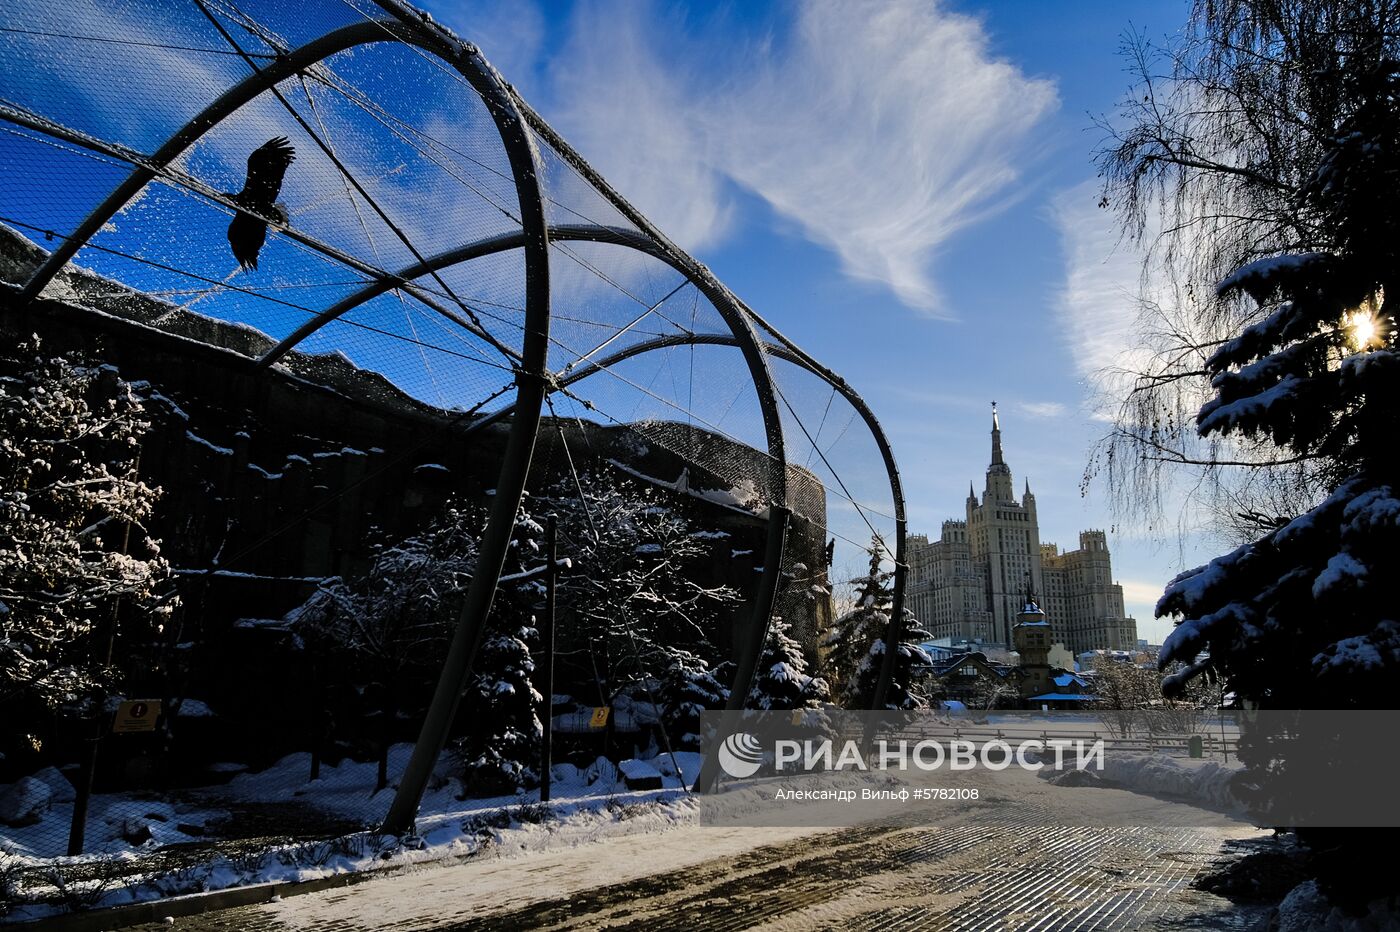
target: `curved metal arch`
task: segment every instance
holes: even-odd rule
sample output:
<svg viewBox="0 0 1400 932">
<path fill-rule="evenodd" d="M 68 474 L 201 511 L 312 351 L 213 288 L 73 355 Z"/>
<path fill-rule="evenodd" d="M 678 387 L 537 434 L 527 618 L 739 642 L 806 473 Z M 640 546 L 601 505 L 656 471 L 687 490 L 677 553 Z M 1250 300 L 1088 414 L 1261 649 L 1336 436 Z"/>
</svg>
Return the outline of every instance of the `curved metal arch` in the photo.
<svg viewBox="0 0 1400 932">
<path fill-rule="evenodd" d="M 746 311 L 780 342 L 764 341 L 761 345 L 765 353 L 796 365 L 823 380 L 846 399 L 863 419 L 879 450 L 889 479 L 894 509 L 895 527 L 895 572 L 891 618 L 884 636 L 885 645 L 899 644 L 904 634 L 903 612 L 907 579 L 907 514 L 901 476 L 888 438 L 881 424 L 862 396 L 843 378 L 820 363 L 746 307 Z M 736 339 L 728 334 L 683 334 L 677 333 L 639 341 L 567 374 L 556 374 L 559 388 L 567 388 L 616 364 L 647 353 L 677 346 L 696 345 L 738 346 Z M 895 651 L 887 650 L 883 657 L 871 706 L 876 709 L 883 708 L 893 679 Z M 482 428 L 512 414 L 514 406 L 506 406 L 471 424 L 466 433 Z"/>
<path fill-rule="evenodd" d="M 901 475 L 890 444 L 882 426 L 866 403 L 852 389 L 847 398 L 861 414 L 873 436 L 883 459 L 891 485 L 895 516 L 895 572 L 893 583 L 891 614 L 884 637 L 885 649 L 875 692 L 872 698 L 872 708 L 880 711 L 884 708 L 893 679 L 894 665 L 898 644 L 902 642 L 905 630 L 905 594 L 908 572 L 907 539 L 907 513 Z M 744 312 L 791 352 L 805 360 L 804 365 L 819 374 L 844 394 L 845 380 L 818 362 L 748 306 L 743 304 Z"/>
<path fill-rule="evenodd" d="M 480 95 L 498 130 L 515 181 L 525 252 L 525 314 L 520 363 L 516 370 L 516 406 L 520 413 L 511 426 L 488 519 L 478 551 L 476 569 L 461 607 L 448 653 L 417 741 L 382 827 L 387 834 L 402 834 L 411 828 L 431 774 L 445 745 L 481 643 L 525 489 L 546 394 L 551 302 L 548 224 L 538 172 L 539 154 L 532 134 L 505 83 L 475 47 L 461 41 L 396 0 L 376 1 L 420 41 L 412 43 L 448 61 Z"/>
<path fill-rule="evenodd" d="M 473 46 L 463 42 L 398 0 L 375 0 L 394 20 L 371 20 L 342 27 L 277 58 L 225 92 L 170 137 L 101 202 L 30 277 L 17 296 L 31 302 L 100 229 L 182 152 L 233 112 L 279 82 L 342 50 L 383 41 L 396 41 L 416 46 L 449 62 L 480 93 L 501 134 L 521 202 L 523 245 L 527 254 L 526 322 L 521 365 L 517 369 L 517 410 L 502 470 L 503 477 L 522 463 L 527 467 L 533 452 L 544 394 L 549 320 L 548 241 L 532 131 L 540 136 L 651 240 L 646 251 L 662 258 L 700 287 L 729 324 L 751 370 L 763 414 L 770 455 L 769 482 L 772 498 L 763 580 L 754 607 L 754 620 L 739 659 L 729 707 L 736 710 L 747 695 L 770 621 L 787 527 L 785 447 L 772 377 L 755 332 L 739 301 L 703 266 L 678 248 L 616 192 L 502 80 Z M 428 775 L 429 726 L 427 722 L 385 824 L 385 830 L 401 832 L 410 825 Z M 497 512 L 513 521 L 520 495 L 511 507 L 508 485 L 499 485 L 479 559 L 479 569 L 492 563 L 486 546 L 492 534 L 506 527 Z M 480 624 L 474 637 L 466 637 L 464 676 L 480 637 Z M 488 574 L 477 572 L 461 618 L 478 602 L 472 595 Z M 457 643 L 467 626 L 459 622 L 447 666 L 457 661 Z M 499 574 L 499 560 L 483 600 L 488 610 Z M 429 718 L 433 720 L 449 676 L 446 667 Z M 526 468 L 518 469 L 521 492 Z M 714 760 L 706 760 L 706 768 L 712 776 Z M 453 711 L 461 691 L 450 697 Z M 699 785 L 710 782 L 703 771 Z"/>
<path fill-rule="evenodd" d="M 724 299 L 715 305 L 736 333 L 742 333 L 746 344 L 740 347 L 754 376 L 771 451 L 777 451 L 770 478 L 777 501 L 770 506 L 770 519 L 762 585 L 754 603 L 754 619 L 737 665 L 723 723 L 731 733 L 756 676 L 758 660 L 767 637 L 777 593 L 777 586 L 786 538 L 789 513 L 786 503 L 786 454 L 771 371 L 758 345 L 758 338 L 741 302 L 705 268 L 673 243 L 644 216 L 610 186 L 512 87 L 511 93 L 528 124 L 588 183 L 607 198 L 622 215 L 681 263 L 692 282 L 703 283 Z M 707 754 L 695 783 L 697 790 L 708 791 L 718 774 L 718 760 L 714 754 Z"/>
</svg>

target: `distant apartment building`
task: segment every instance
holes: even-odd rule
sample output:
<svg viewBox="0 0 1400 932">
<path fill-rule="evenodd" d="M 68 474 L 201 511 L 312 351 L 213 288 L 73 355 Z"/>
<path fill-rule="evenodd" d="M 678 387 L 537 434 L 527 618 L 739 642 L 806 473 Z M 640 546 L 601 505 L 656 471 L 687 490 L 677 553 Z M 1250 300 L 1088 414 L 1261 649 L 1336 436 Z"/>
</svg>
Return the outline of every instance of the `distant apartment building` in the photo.
<svg viewBox="0 0 1400 932">
<path fill-rule="evenodd" d="M 1027 483 L 1019 501 L 1014 493 L 1011 469 L 1004 459 L 998 412 L 993 404 L 992 453 L 981 498 L 970 486 L 963 520 L 944 521 L 938 541 L 916 534 L 908 537 L 909 572 L 906 599 L 914 614 L 936 638 L 961 638 L 1011 646 L 1017 614 L 1032 593 L 1047 615 L 1055 642 L 1063 642 L 1073 654 L 1096 649 L 1127 650 L 1137 646 L 1136 620 L 1125 615 L 1122 587 L 1113 582 L 1110 556 L 1104 531 L 1090 530 L 1079 534 L 1079 549 L 1061 554 L 1056 544 L 1040 542 L 1035 498 Z"/>
</svg>

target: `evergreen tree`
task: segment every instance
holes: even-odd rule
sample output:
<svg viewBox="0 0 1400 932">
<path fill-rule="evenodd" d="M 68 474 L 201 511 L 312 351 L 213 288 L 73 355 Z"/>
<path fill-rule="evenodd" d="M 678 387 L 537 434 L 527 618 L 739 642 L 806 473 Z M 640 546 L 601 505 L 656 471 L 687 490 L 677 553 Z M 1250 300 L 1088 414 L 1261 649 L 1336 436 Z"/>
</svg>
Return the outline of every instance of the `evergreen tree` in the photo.
<svg viewBox="0 0 1400 932">
<path fill-rule="evenodd" d="M 1214 395 L 1200 408 L 1196 428 L 1201 435 L 1266 440 L 1285 456 L 1326 461 L 1328 494 L 1309 510 L 1272 519 L 1270 532 L 1172 581 L 1157 611 L 1183 619 L 1164 647 L 1162 664 L 1177 660 L 1191 664 L 1170 686 L 1209 670 L 1224 675 L 1230 690 L 1275 708 L 1307 708 L 1321 689 L 1331 707 L 1380 707 L 1392 702 L 1392 679 L 1400 666 L 1400 619 L 1382 579 L 1400 541 L 1399 510 L 1392 451 L 1400 420 L 1394 401 L 1400 382 L 1391 296 L 1400 293 L 1400 240 L 1391 228 L 1400 173 L 1400 122 L 1393 103 L 1400 83 L 1396 62 L 1348 58 L 1360 72 L 1341 81 L 1358 95 L 1300 193 L 1311 214 L 1331 231 L 1331 249 L 1275 255 L 1243 264 L 1217 286 L 1221 299 L 1245 302 L 1260 309 L 1236 336 L 1220 345 L 1204 362 Z M 1210 658 L 1192 664 L 1203 650 Z"/>
<path fill-rule="evenodd" d="M 887 628 L 892 599 L 888 584 L 893 574 L 881 568 L 883 542 L 876 535 L 871 542 L 869 568 L 866 575 L 850 581 L 855 586 L 853 607 L 838 617 L 822 639 L 821 646 L 824 652 L 824 668 L 839 705 L 848 709 L 863 708 L 862 701 L 871 697 L 862 693 L 859 674 L 875 642 L 882 637 Z"/>
<path fill-rule="evenodd" d="M 537 714 L 543 699 L 530 682 L 534 669 L 530 645 L 539 636 L 537 630 L 508 615 L 493 615 L 492 624 L 473 665 L 474 673 L 459 714 L 471 730 L 454 748 L 462 767 L 463 785 L 470 795 L 485 796 L 513 793 L 534 786 L 538 781 L 537 763 L 542 739 L 542 724 Z"/>
<path fill-rule="evenodd" d="M 1400 8 L 1367 0 L 1200 0 L 1181 46 L 1171 51 L 1171 92 L 1160 91 L 1146 56 L 1140 61 L 1144 82 L 1127 104 L 1128 126 L 1104 160 L 1108 197 L 1140 232 L 1148 204 L 1165 213 L 1163 255 L 1188 295 L 1214 294 L 1214 300 L 1188 301 L 1166 365 L 1138 382 L 1122 430 L 1144 462 L 1198 463 L 1217 471 L 1240 467 L 1299 476 L 1289 508 L 1273 512 L 1246 501 L 1239 515 L 1249 533 L 1240 547 L 1172 580 L 1156 610 L 1179 621 L 1160 654 L 1160 664 L 1184 663 L 1164 684 L 1171 695 L 1197 677 L 1217 677 L 1241 699 L 1274 709 L 1389 707 L 1400 662 L 1400 620 L 1385 581 L 1400 542 L 1400 503 L 1391 451 L 1400 419 L 1394 400 L 1400 385 L 1393 305 L 1400 283 Z M 1325 893 L 1350 906 L 1397 887 L 1361 834 L 1308 830 L 1299 837 L 1316 843 L 1313 862 Z M 1309 766 L 1263 740 L 1240 749 L 1265 796 L 1295 767 Z M 1195 416 L 1181 417 L 1169 401 L 1203 397 Z M 1177 442 L 1189 432 L 1198 435 L 1203 458 Z M 1354 762 L 1321 756 L 1342 775 Z"/>
<path fill-rule="evenodd" d="M 487 628 L 458 717 L 467 726 L 467 733 L 454 747 L 462 766 L 463 784 L 469 794 L 484 796 L 516 792 L 536 785 L 543 728 L 538 713 L 544 700 L 531 681 L 535 667 L 530 647 L 538 641 L 535 613 L 541 608 L 545 586 L 537 571 L 545 561 L 542 525 L 527 511 L 528 500 L 517 517 Z"/>
<path fill-rule="evenodd" d="M 746 707 L 765 711 L 816 708 L 829 702 L 830 691 L 824 679 L 807 674 L 807 662 L 800 645 L 787 634 L 791 626 L 782 619 L 774 617 L 757 665 L 755 681 L 746 701 Z"/>
<path fill-rule="evenodd" d="M 673 750 L 699 751 L 702 743 L 701 713 L 723 709 L 729 698 L 729 691 L 712 672 L 704 659 L 681 651 L 672 652 L 670 666 L 660 678 L 659 688 L 654 691 L 657 704 L 661 706 L 661 720 Z"/>
<path fill-rule="evenodd" d="M 919 644 L 931 637 L 930 633 L 922 629 L 910 610 L 905 610 L 903 638 L 899 644 L 884 706 L 887 710 L 910 711 L 926 707 L 928 697 L 914 684 L 919 671 L 929 669 L 933 660 Z M 847 708 L 870 708 L 873 704 L 885 648 L 884 633 L 882 629 L 871 644 L 856 670 L 853 687 L 849 692 L 851 702 Z"/>
</svg>

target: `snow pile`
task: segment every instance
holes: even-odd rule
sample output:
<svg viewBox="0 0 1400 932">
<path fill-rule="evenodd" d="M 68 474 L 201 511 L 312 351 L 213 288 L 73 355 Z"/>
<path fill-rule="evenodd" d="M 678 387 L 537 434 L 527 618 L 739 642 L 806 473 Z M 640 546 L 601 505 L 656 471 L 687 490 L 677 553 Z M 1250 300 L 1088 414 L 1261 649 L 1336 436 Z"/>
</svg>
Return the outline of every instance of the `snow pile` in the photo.
<svg viewBox="0 0 1400 932">
<path fill-rule="evenodd" d="M 688 468 L 684 469 L 676 480 L 670 481 L 648 475 L 618 460 L 609 458 L 607 462 L 620 471 L 644 482 L 745 513 L 762 515 L 767 510 L 761 507 L 762 499 L 753 480 L 747 478 L 728 488 L 700 489 L 692 487 Z"/>
<path fill-rule="evenodd" d="M 35 824 L 42 820 L 43 816 L 48 810 L 52 793 L 48 785 L 34 777 L 27 776 L 22 778 L 0 795 L 0 822 L 17 826 Z"/>
<path fill-rule="evenodd" d="M 338 766 L 322 763 L 318 780 L 306 781 L 310 766 L 310 753 L 300 752 L 286 756 L 264 771 L 237 775 L 227 784 L 204 792 L 212 801 L 247 802 L 286 799 L 289 795 L 304 800 L 307 805 L 325 813 L 370 824 L 376 823 L 386 815 L 396 782 L 389 789 L 376 794 L 369 793 L 376 783 L 377 762 L 345 761 Z M 563 762 L 552 767 L 552 789 L 555 799 L 563 799 L 607 795 L 626 790 L 614 764 L 602 757 L 583 769 Z M 466 812 L 518 805 L 528 794 L 462 800 L 463 788 L 458 779 L 441 776 L 452 769 L 445 764 L 423 798 L 419 825 L 444 813 L 450 818 Z M 388 773 L 401 773 L 406 766 L 414 745 L 403 743 L 392 746 L 388 756 Z M 698 774 L 699 754 L 676 754 L 688 786 Z M 668 759 L 651 762 L 667 776 L 663 789 L 679 790 L 683 787 Z"/>
<path fill-rule="evenodd" d="M 121 794 L 97 794 L 91 800 L 87 824 L 86 848 L 93 860 L 114 856 L 129 857 L 165 845 L 204 840 L 204 825 L 227 814 L 221 810 L 158 801 Z M 60 789 L 52 790 L 55 783 L 42 780 L 43 775 L 22 778 L 0 794 L 0 800 L 14 801 L 13 811 L 0 801 L 0 852 L 12 855 L 28 866 L 65 857 L 75 795 L 69 782 L 54 770 Z"/>
<path fill-rule="evenodd" d="M 1282 932 L 1374 932 L 1380 930 L 1400 928 L 1400 911 L 1393 903 L 1380 899 L 1371 902 L 1365 914 L 1358 916 L 1349 915 L 1329 903 L 1320 892 L 1316 881 L 1309 880 L 1293 889 L 1278 907 L 1275 921 L 1269 928 Z"/>
<path fill-rule="evenodd" d="M 1230 782 L 1240 771 L 1240 767 L 1230 767 L 1213 760 L 1186 760 L 1151 754 L 1113 752 L 1104 754 L 1104 768 L 1098 775 L 1107 783 L 1132 791 L 1180 798 L 1205 807 L 1228 811 L 1243 810 L 1243 804 L 1230 790 Z M 1045 770 L 1041 774 L 1052 775 L 1053 771 Z"/>
</svg>

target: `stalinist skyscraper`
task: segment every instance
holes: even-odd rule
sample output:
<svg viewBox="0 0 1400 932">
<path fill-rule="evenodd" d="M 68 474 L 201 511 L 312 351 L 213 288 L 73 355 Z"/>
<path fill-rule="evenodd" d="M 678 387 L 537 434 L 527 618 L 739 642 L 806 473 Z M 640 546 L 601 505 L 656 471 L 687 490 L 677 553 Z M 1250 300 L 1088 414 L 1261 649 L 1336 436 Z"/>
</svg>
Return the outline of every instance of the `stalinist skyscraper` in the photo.
<svg viewBox="0 0 1400 932">
<path fill-rule="evenodd" d="M 910 535 L 909 603 L 917 618 L 937 637 L 968 638 L 1011 646 L 1013 626 L 1029 592 L 1034 594 L 1051 625 L 1053 637 L 1075 652 L 1096 649 L 1133 649 L 1136 644 L 1136 624 L 1125 614 L 1121 587 L 1112 581 L 1110 556 L 1103 531 L 1080 532 L 1080 549 L 1061 554 L 1056 544 L 1040 542 L 1036 501 L 1027 482 L 1018 501 L 1010 467 L 1005 460 L 999 415 L 993 402 L 990 460 L 981 497 L 970 486 L 963 521 L 944 521 L 940 540 L 930 543 L 926 535 Z"/>
<path fill-rule="evenodd" d="M 971 486 L 966 504 L 967 538 L 973 560 L 986 565 L 988 602 L 994 640 L 1004 644 L 1011 644 L 1011 630 L 1016 614 L 1026 602 L 1027 592 L 1041 593 L 1043 587 L 1040 560 L 1040 543 L 1035 500 L 1027 483 L 1020 502 L 1016 498 L 1011 471 L 1004 458 L 998 412 L 992 403 L 992 455 L 980 502 Z"/>
</svg>

